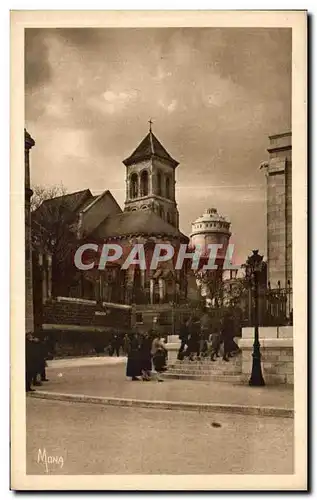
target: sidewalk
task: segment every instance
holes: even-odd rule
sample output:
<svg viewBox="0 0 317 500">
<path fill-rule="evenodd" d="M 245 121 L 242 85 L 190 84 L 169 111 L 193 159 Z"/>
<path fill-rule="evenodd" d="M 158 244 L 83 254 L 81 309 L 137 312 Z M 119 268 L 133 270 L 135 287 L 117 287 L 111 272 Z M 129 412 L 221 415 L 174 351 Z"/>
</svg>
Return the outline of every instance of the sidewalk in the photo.
<svg viewBox="0 0 317 500">
<path fill-rule="evenodd" d="M 59 360 L 54 360 L 48 363 L 47 372 L 49 382 L 43 384 L 32 396 L 50 399 L 64 399 L 78 401 L 84 401 L 131 406 L 135 405 L 153 407 L 159 404 L 168 408 L 189 409 L 203 409 L 209 405 L 218 406 L 223 412 L 226 408 L 244 413 L 249 412 L 255 414 L 270 413 L 270 410 L 276 409 L 275 414 L 284 412 L 291 416 L 293 407 L 293 388 L 283 386 L 251 387 L 247 385 L 224 383 L 166 379 L 162 384 L 156 381 L 144 382 L 133 382 L 125 377 L 126 358 L 106 358 L 83 358 Z M 266 410 L 261 413 L 260 408 Z"/>
</svg>

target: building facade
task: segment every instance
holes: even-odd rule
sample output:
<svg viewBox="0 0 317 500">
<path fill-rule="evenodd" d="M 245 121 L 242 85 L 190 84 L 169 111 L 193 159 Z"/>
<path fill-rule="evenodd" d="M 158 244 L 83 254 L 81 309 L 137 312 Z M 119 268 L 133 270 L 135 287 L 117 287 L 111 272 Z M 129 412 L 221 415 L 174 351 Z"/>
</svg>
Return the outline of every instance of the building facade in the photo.
<svg viewBox="0 0 317 500">
<path fill-rule="evenodd" d="M 268 280 L 273 288 L 279 286 L 284 289 L 292 285 L 292 136 L 290 132 L 269 136 L 270 143 L 268 150 L 269 156 L 269 160 L 261 165 L 265 170 L 267 181 L 267 250 Z"/>
</svg>

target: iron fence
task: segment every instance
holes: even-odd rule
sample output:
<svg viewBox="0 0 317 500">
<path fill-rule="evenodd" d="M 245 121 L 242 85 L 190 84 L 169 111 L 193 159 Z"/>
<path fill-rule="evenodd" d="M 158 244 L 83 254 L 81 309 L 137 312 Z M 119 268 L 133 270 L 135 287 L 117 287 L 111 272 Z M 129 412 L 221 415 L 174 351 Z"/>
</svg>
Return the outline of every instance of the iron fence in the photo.
<svg viewBox="0 0 317 500">
<path fill-rule="evenodd" d="M 273 288 L 269 287 L 259 289 L 258 298 L 259 326 L 284 326 L 293 324 L 293 299 L 292 288 L 288 286 L 282 289 L 279 285 L 277 288 Z M 254 326 L 254 295 L 250 289 L 248 296 L 248 301 L 247 314 L 245 314 L 245 326 Z"/>
</svg>

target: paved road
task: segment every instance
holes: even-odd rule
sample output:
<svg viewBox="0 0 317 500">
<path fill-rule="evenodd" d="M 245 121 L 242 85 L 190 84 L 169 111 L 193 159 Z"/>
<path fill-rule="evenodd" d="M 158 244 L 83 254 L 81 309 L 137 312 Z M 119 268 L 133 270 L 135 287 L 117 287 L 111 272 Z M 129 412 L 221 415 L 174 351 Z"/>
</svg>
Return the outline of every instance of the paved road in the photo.
<svg viewBox="0 0 317 500">
<path fill-rule="evenodd" d="M 49 474 L 291 474 L 293 465 L 293 419 L 243 416 L 231 414 L 214 414 L 129 408 L 106 407 L 84 403 L 70 403 L 27 398 L 27 474 L 46 474 L 44 463 L 38 463 L 38 451 L 46 449 L 47 458 L 53 456 L 61 456 L 64 463 L 48 464 Z M 222 425 L 214 428 L 212 422 Z"/>
<path fill-rule="evenodd" d="M 125 368 L 126 358 L 106 358 L 84 358 L 72 360 L 57 360 L 49 363 L 47 374 L 50 381 L 44 384 L 42 390 L 70 394 L 81 394 L 91 396 L 117 397 L 121 398 L 166 401 L 179 401 L 197 403 L 215 403 L 260 406 L 269 406 L 283 408 L 293 408 L 293 392 L 292 388 L 285 386 L 250 387 L 246 385 L 235 385 L 228 383 L 167 379 L 162 383 L 152 382 L 132 382 L 125 377 Z"/>
</svg>

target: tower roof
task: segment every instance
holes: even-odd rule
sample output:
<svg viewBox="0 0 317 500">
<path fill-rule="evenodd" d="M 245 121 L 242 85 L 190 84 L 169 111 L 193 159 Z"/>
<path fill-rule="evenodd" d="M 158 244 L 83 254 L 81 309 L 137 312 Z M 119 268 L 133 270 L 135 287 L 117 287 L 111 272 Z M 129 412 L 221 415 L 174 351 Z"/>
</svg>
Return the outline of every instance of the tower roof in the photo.
<svg viewBox="0 0 317 500">
<path fill-rule="evenodd" d="M 169 162 L 175 169 L 179 163 L 172 158 L 156 137 L 151 130 L 147 135 L 142 141 L 131 155 L 123 161 L 124 165 L 128 166 L 134 163 L 137 163 L 143 160 L 148 159 L 152 157 L 157 157 Z"/>
</svg>

